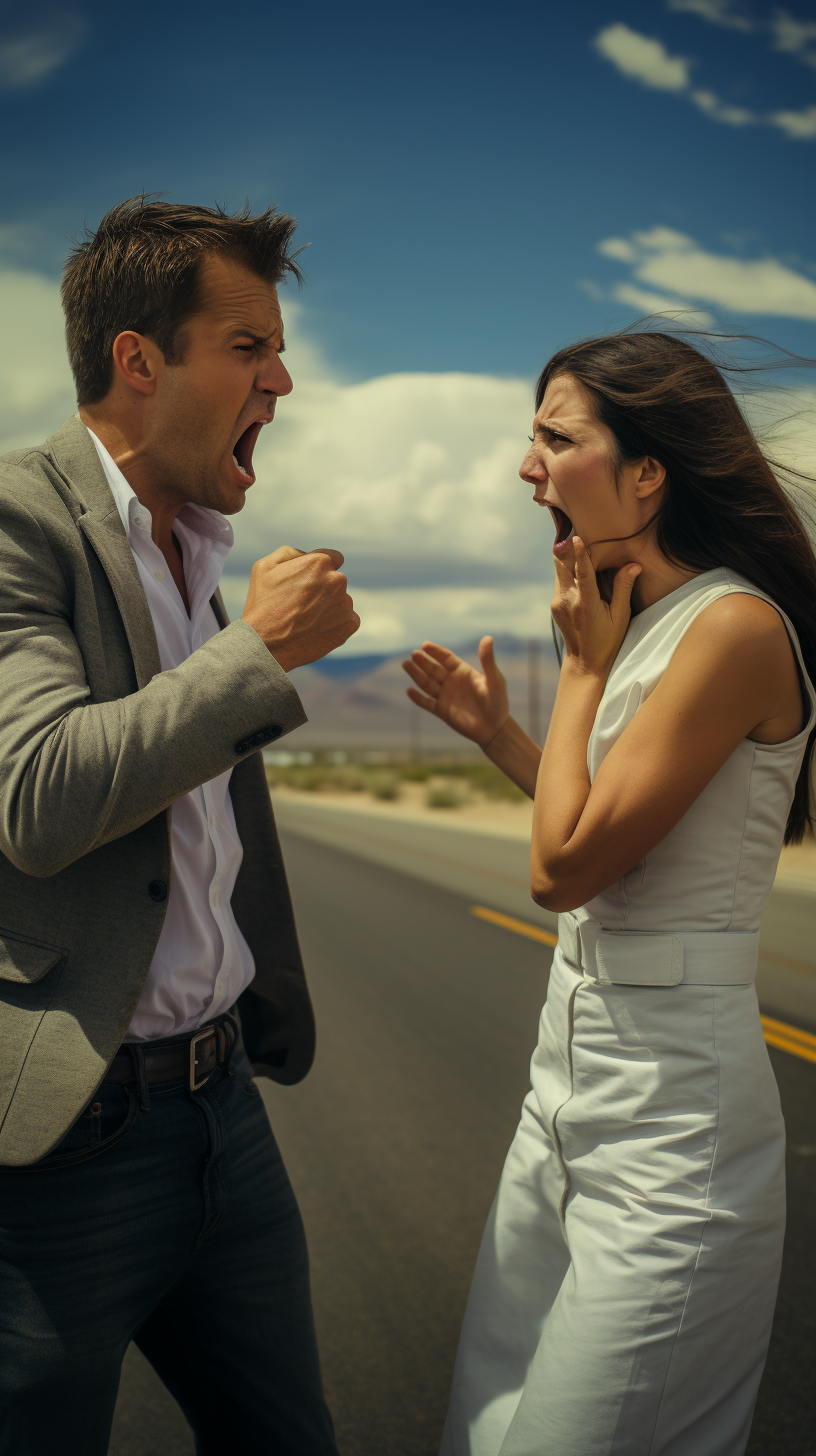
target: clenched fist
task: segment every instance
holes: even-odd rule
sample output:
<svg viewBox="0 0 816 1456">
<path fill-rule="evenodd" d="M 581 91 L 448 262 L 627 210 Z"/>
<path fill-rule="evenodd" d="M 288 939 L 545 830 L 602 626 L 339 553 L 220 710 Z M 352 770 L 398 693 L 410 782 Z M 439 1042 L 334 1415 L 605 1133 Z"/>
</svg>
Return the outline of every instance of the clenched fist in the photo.
<svg viewBox="0 0 816 1456">
<path fill-rule="evenodd" d="M 325 547 L 307 553 L 285 545 L 253 565 L 243 618 L 259 635 L 285 672 L 317 660 L 341 645 L 359 628 L 360 621 L 347 590 L 347 578 L 338 570 L 344 559 L 340 552 Z"/>
</svg>

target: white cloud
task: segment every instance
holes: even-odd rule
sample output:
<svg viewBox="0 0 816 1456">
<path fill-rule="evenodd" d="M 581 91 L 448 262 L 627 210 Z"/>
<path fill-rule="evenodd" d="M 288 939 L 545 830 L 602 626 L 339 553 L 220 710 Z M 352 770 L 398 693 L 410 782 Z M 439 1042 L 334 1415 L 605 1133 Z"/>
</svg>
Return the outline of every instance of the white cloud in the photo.
<svg viewBox="0 0 816 1456">
<path fill-rule="evenodd" d="M 523 583 L 502 588 L 474 588 L 470 587 L 374 589 L 356 586 L 353 570 L 349 578 L 349 590 L 361 619 L 361 627 L 341 651 L 342 655 L 372 652 L 390 652 L 417 645 L 428 638 L 453 646 L 485 634 L 511 633 L 522 636 L 549 636 L 549 605 L 552 593 L 552 573 L 548 562 L 540 583 Z M 228 612 L 234 618 L 242 615 L 249 578 L 239 575 L 222 577 L 222 592 Z"/>
<path fill-rule="evenodd" d="M 615 23 L 600 31 L 593 43 L 598 51 L 627 77 L 636 80 L 649 87 L 676 92 L 683 92 L 689 85 L 689 63 L 685 58 L 671 56 L 660 41 L 642 35 L 622 23 Z"/>
<path fill-rule="evenodd" d="M 756 115 L 748 109 L 741 107 L 730 106 L 722 102 L 715 92 L 704 90 L 696 90 L 689 93 L 690 101 L 713 119 L 722 123 L 737 126 L 742 126 L 755 123 L 758 119 Z"/>
<path fill-rule="evenodd" d="M 449 634 L 456 641 L 484 630 L 521 630 L 537 601 L 545 614 L 551 570 L 549 515 L 532 504 L 531 489 L 517 477 L 534 408 L 530 381 L 461 374 L 401 374 L 351 384 L 331 374 L 305 332 L 303 306 L 283 293 L 288 363 L 295 381 L 294 393 L 280 401 L 275 424 L 262 432 L 255 459 L 258 478 L 234 524 L 237 541 L 224 580 L 225 597 L 234 616 L 243 610 L 250 564 L 285 541 L 303 548 L 332 544 L 346 553 L 353 595 L 365 614 L 364 630 L 350 642 L 348 651 L 398 648 L 420 636 Z M 0 269 L 0 309 L 6 326 L 0 364 L 0 452 L 39 442 L 75 411 L 75 393 L 65 354 L 58 285 L 31 271 Z"/>
<path fill-rule="evenodd" d="M 75 391 L 65 351 L 63 319 L 57 284 L 37 273 L 20 269 L 0 267 L 0 310 L 4 323 L 4 342 L 0 357 L 0 452 L 36 443 L 41 440 L 76 409 Z"/>
<path fill-rule="evenodd" d="M 257 479 L 243 511 L 233 519 L 236 541 L 231 562 L 243 570 L 226 578 L 225 599 L 232 614 L 242 611 L 250 562 L 285 542 L 306 549 L 328 544 L 344 551 L 351 592 L 363 624 L 346 651 L 391 651 L 431 635 L 454 643 L 485 631 L 544 632 L 552 577 L 550 520 L 531 501 L 531 488 L 517 477 L 533 412 L 532 390 L 526 381 L 461 374 L 398 374 L 348 384 L 319 371 L 301 368 L 297 324 L 284 304 L 287 332 L 287 361 L 296 383 L 293 393 L 279 403 L 274 425 L 262 433 L 255 457 Z"/>
<path fill-rule="evenodd" d="M 37 25 L 20 29 L 0 40 L 0 89 L 11 92 L 28 90 L 43 82 L 73 56 L 87 34 L 87 22 L 79 13 L 66 11 L 59 14 L 43 17 Z"/>
<path fill-rule="evenodd" d="M 535 507 L 517 473 L 533 411 L 529 381 L 462 374 L 401 374 L 351 384 L 332 374 L 305 332 L 303 306 L 283 294 L 288 360 L 296 384 L 292 395 L 281 400 L 274 425 L 262 433 L 256 456 L 258 478 L 244 511 L 233 519 L 237 542 L 222 584 L 228 608 L 234 617 L 243 610 L 251 561 L 286 541 L 297 546 L 335 545 L 347 554 L 351 590 L 364 624 L 344 651 L 395 650 L 429 636 L 456 643 L 488 631 L 543 636 L 548 629 L 552 531 L 548 515 Z M 7 327 L 0 363 L 0 452 L 40 441 L 75 409 L 73 386 L 64 353 L 62 318 L 57 285 L 33 272 L 0 269 L 0 309 Z M 764 409 L 776 451 L 807 467 L 813 459 L 813 443 L 797 400 L 772 392 Z M 633 235 L 624 248 L 603 246 L 607 256 L 628 262 L 629 249 L 636 259 L 707 257 L 690 237 L 659 226 Z M 661 301 L 672 309 L 688 303 L 633 288 L 628 296 L 638 309 Z M 809 422 L 816 410 L 816 397 L 803 390 L 801 399 L 812 404 Z"/>
<path fill-rule="evenodd" d="M 697 309 L 689 309 L 687 300 L 669 297 L 646 290 L 630 284 L 617 284 L 612 291 L 612 296 L 616 301 L 634 308 L 641 315 L 661 314 L 670 313 L 675 321 L 683 327 L 708 328 L 715 322 L 710 313 Z"/>
<path fill-rule="evenodd" d="M 797 140 L 808 140 L 816 138 L 816 105 L 812 105 L 801 111 L 783 111 L 771 114 L 768 119 L 769 123 L 784 131 L 791 138 Z"/>
<path fill-rule="evenodd" d="M 632 262 L 636 260 L 638 255 L 631 243 L 624 239 L 616 238 L 611 238 L 597 243 L 597 251 L 603 255 L 624 262 Z"/>
<path fill-rule="evenodd" d="M 775 389 L 763 388 L 747 394 L 740 403 L 764 451 L 784 467 L 802 472 L 816 481 L 816 389 L 799 386 L 795 387 L 782 387 Z M 816 504 L 816 497 L 810 504 Z"/>
<path fill-rule="evenodd" d="M 257 483 L 236 523 L 236 550 L 242 560 L 285 539 L 298 547 L 332 544 L 365 560 L 366 578 L 388 584 L 471 582 L 517 576 L 529 580 L 544 538 L 536 545 L 536 527 L 546 524 L 530 504 L 530 489 L 517 478 L 533 411 L 531 386 L 524 381 L 463 374 L 399 374 L 352 384 L 299 369 L 295 345 L 286 355 L 293 360 L 295 391 L 279 404 L 275 425 L 262 433 L 256 452 Z"/>
<path fill-rule="evenodd" d="M 687 58 L 670 55 L 661 41 L 640 34 L 622 23 L 615 23 L 600 31 L 593 41 L 594 47 L 626 77 L 652 88 L 673 92 L 699 109 L 713 121 L 738 128 L 759 124 L 775 127 L 793 140 L 811 140 L 816 138 L 816 105 L 800 111 L 783 111 L 761 115 L 744 106 L 733 105 L 723 101 L 716 91 L 706 88 L 692 88 L 691 71 L 694 63 Z M 816 67 L 816 50 L 807 50 L 807 44 L 816 31 L 816 23 L 796 21 L 785 12 L 779 12 L 770 25 L 775 37 L 775 46 Z M 728 0 L 667 0 L 668 9 L 696 14 L 713 23 L 745 31 L 757 29 L 750 20 L 729 12 Z"/>
<path fill-rule="evenodd" d="M 594 43 L 597 50 L 617 67 L 627 78 L 636 80 L 647 86 L 680 94 L 714 120 L 727 125 L 742 126 L 753 123 L 758 119 L 746 108 L 724 104 L 714 91 L 700 89 L 692 90 L 690 72 L 692 62 L 684 58 L 670 55 L 660 41 L 643 36 L 620 22 L 603 29 L 595 38 Z M 696 7 L 697 13 L 703 13 Z"/>
<path fill-rule="evenodd" d="M 672 11 L 694 14 L 713 24 L 750 33 L 754 28 L 754 23 L 747 17 L 732 13 L 730 7 L 730 0 L 667 0 L 667 8 Z"/>
<path fill-rule="evenodd" d="M 637 231 L 633 234 L 633 238 L 639 249 L 646 249 L 662 251 L 684 251 L 695 247 L 693 239 L 675 230 L 661 225 L 646 231 Z M 603 244 L 598 244 L 598 251 L 602 251 Z"/>
<path fill-rule="evenodd" d="M 811 43 L 816 41 L 816 21 L 800 21 L 785 11 L 777 11 L 769 24 L 773 37 L 773 48 L 778 51 L 790 54 L 812 66 L 816 66 L 816 49 L 809 49 Z"/>
<path fill-rule="evenodd" d="M 678 300 L 710 303 L 722 309 L 747 314 L 771 315 L 809 320 L 816 320 L 816 282 L 775 259 L 747 260 L 705 252 L 692 238 L 668 228 L 656 228 L 646 232 L 633 232 L 631 242 L 636 255 L 631 267 L 635 281 L 669 292 L 674 301 L 662 299 L 664 306 L 678 307 Z M 628 240 L 608 239 L 598 245 L 598 251 L 606 256 L 622 258 L 621 244 Z M 645 299 L 646 295 L 623 284 L 629 295 L 616 291 L 619 301 L 635 303 L 635 298 Z"/>
</svg>

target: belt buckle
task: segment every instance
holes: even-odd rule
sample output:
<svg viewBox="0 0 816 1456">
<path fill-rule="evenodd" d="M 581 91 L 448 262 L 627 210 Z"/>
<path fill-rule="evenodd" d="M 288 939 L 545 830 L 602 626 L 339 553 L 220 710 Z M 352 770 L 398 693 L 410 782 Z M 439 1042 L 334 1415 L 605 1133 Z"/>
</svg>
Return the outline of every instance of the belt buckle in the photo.
<svg viewBox="0 0 816 1456">
<path fill-rule="evenodd" d="M 189 1043 L 189 1053 L 190 1057 L 189 1068 L 189 1087 L 192 1092 L 196 1092 L 205 1086 L 211 1075 L 209 1072 L 201 1081 L 196 1081 L 196 1073 L 197 1059 L 195 1053 L 198 1043 L 207 1038 L 215 1035 L 215 1029 L 212 1025 L 194 1034 Z"/>
</svg>

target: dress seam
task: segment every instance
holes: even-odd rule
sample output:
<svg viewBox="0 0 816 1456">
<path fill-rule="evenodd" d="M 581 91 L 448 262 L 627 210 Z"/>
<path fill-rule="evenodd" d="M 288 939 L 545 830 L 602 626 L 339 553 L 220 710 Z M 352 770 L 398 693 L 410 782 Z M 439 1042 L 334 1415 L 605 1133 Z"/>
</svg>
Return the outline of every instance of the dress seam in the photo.
<svg viewBox="0 0 816 1456">
<path fill-rule="evenodd" d="M 753 781 L 757 763 L 756 750 L 754 746 L 752 753 L 752 757 L 747 786 L 745 809 L 743 816 L 742 831 L 729 915 L 726 930 L 730 930 L 733 923 L 738 890 L 746 843 L 746 831 L 751 809 Z"/>
<path fill-rule="evenodd" d="M 705 1205 L 708 1215 L 702 1225 L 693 1267 L 690 1272 L 684 1301 L 668 1360 L 649 1447 L 648 1456 L 653 1456 L 656 1429 L 670 1376 L 673 1358 L 682 1330 L 684 1320 L 701 1255 L 704 1236 L 712 1216 L 711 1211 L 708 1207 L 718 1144 L 720 1113 L 720 1084 L 721 1066 L 717 1047 L 715 1023 L 715 1012 L 716 993 L 712 987 L 711 1021 L 713 1045 L 717 1063 L 717 1112 L 713 1146 L 711 1156 L 705 1199 Z"/>
<path fill-rule="evenodd" d="M 569 1001 L 569 1035 L 568 1044 L 570 1079 L 570 1089 L 569 1094 L 554 1111 L 551 1123 L 553 1136 L 564 1178 L 564 1185 L 558 1206 L 558 1214 L 563 1238 L 568 1250 L 569 1244 L 566 1228 L 566 1206 L 572 1184 L 571 1174 L 565 1160 L 560 1136 L 557 1125 L 559 1115 L 575 1095 L 573 1049 L 575 1014 L 575 1003 L 578 990 L 582 987 L 579 981 L 573 989 Z"/>
</svg>

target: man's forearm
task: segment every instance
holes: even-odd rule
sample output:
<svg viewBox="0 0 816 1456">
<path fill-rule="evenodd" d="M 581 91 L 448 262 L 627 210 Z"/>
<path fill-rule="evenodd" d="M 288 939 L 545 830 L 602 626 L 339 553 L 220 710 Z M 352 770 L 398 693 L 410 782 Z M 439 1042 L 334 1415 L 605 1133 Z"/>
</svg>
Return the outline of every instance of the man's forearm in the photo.
<svg viewBox="0 0 816 1456">
<path fill-rule="evenodd" d="M 26 874 L 52 875 L 94 849 L 136 829 L 187 792 L 227 770 L 260 744 L 258 740 L 269 727 L 286 733 L 306 720 L 297 693 L 254 630 L 244 622 L 235 622 L 214 637 L 177 668 L 159 674 L 142 690 L 111 702 L 70 706 L 78 685 L 67 683 L 65 711 L 48 719 L 48 703 L 38 721 L 33 691 L 26 704 L 23 681 L 11 711 L 0 714 L 0 759 L 3 765 L 0 792 L 0 849 Z M 18 676 L 25 673 L 25 651 L 5 662 Z"/>
</svg>

